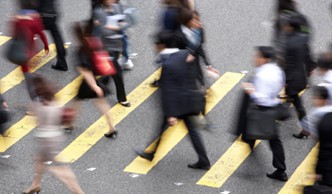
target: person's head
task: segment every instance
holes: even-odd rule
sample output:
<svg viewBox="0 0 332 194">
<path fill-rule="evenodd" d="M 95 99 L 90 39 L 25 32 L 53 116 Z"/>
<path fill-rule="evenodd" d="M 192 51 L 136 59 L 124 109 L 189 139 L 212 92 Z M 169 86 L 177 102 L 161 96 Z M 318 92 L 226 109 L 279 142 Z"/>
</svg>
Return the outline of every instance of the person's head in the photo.
<svg viewBox="0 0 332 194">
<path fill-rule="evenodd" d="M 312 102 L 315 107 L 320 107 L 324 106 L 328 103 L 329 95 L 328 89 L 324 86 L 318 85 L 319 86 L 314 86 L 312 89 Z"/>
<path fill-rule="evenodd" d="M 180 14 L 179 19 L 181 24 L 189 28 L 199 28 L 201 27 L 200 16 L 198 12 L 196 11 L 192 11 L 188 9 L 184 8 L 182 8 L 180 12 Z"/>
<path fill-rule="evenodd" d="M 300 31 L 301 23 L 301 19 L 299 14 L 295 13 L 290 13 L 292 14 L 284 14 L 280 17 L 280 21 L 281 25 L 283 31 L 288 32 L 295 32 Z"/>
<path fill-rule="evenodd" d="M 117 3 L 117 0 L 103 0 L 103 5 L 107 7 L 110 6 L 112 6 L 112 4 Z"/>
<path fill-rule="evenodd" d="M 324 53 L 320 54 L 320 55 L 317 61 L 318 72 L 320 75 L 324 75 L 327 71 L 332 69 L 332 52 L 328 52 Z"/>
<path fill-rule="evenodd" d="M 26 9 L 35 10 L 37 7 L 37 2 L 34 0 L 18 0 L 18 4 L 20 9 Z"/>
<path fill-rule="evenodd" d="M 166 48 L 174 48 L 174 43 L 173 32 L 169 30 L 163 30 L 159 32 L 155 35 L 155 43 L 157 51 L 159 52 Z"/>
<path fill-rule="evenodd" d="M 50 101 L 54 100 L 54 94 L 55 94 L 51 85 L 50 84 L 43 76 L 39 75 L 35 75 L 32 79 L 32 84 L 34 85 L 35 89 L 36 95 L 41 98 L 42 101 Z"/>
<path fill-rule="evenodd" d="M 256 47 L 256 52 L 254 56 L 254 64 L 257 68 L 258 67 L 267 63 L 269 63 L 275 60 L 275 49 L 274 51 L 273 47 L 267 46 L 260 46 Z"/>
<path fill-rule="evenodd" d="M 278 0 L 277 7 L 277 12 L 279 15 L 280 11 L 285 10 L 286 10 L 290 11 L 295 12 L 297 11 L 296 6 L 296 2 L 293 0 Z"/>
</svg>

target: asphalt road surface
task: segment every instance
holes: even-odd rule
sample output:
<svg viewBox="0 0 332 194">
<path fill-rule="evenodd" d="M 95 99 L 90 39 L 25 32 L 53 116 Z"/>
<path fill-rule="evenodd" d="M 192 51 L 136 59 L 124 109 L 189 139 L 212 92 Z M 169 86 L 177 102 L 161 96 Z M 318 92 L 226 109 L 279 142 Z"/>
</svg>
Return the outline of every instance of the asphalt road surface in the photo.
<svg viewBox="0 0 332 194">
<path fill-rule="evenodd" d="M 286 183 L 268 179 L 265 173 L 274 171 L 272 164 L 272 155 L 267 142 L 263 141 L 250 153 L 247 146 L 240 142 L 231 134 L 234 124 L 240 88 L 239 83 L 245 80 L 253 71 L 252 63 L 253 47 L 259 45 L 270 45 L 272 30 L 271 26 L 274 18 L 274 0 L 198 0 L 197 4 L 206 32 L 206 49 L 212 65 L 220 71 L 222 76 L 217 81 L 207 77 L 207 82 L 212 88 L 209 97 L 209 111 L 208 116 L 213 125 L 212 131 L 202 131 L 203 137 L 209 157 L 213 166 L 209 172 L 187 168 L 187 164 L 196 162 L 197 158 L 184 128 L 179 126 L 169 129 L 162 148 L 153 163 L 143 161 L 135 155 L 134 150 L 144 150 L 162 121 L 158 90 L 147 86 L 158 74 L 154 61 L 156 55 L 151 37 L 160 27 L 158 22 L 161 9 L 160 0 L 134 0 L 133 5 L 139 9 L 139 24 L 127 32 L 130 38 L 130 52 L 133 56 L 134 68 L 124 73 L 126 91 L 133 106 L 125 109 L 117 104 L 113 82 L 110 87 L 114 93 L 106 99 L 112 104 L 112 111 L 119 135 L 116 140 L 105 139 L 102 134 L 108 130 L 104 120 L 91 101 L 84 102 L 80 110 L 80 114 L 75 123 L 75 129 L 67 138 L 60 154 L 70 163 L 84 191 L 90 194 L 127 193 L 220 193 L 243 194 L 299 193 L 297 185 L 310 183 L 305 172 L 311 169 L 314 158 L 309 154 L 316 143 L 314 139 L 300 140 L 294 139 L 291 135 L 298 132 L 295 116 L 288 121 L 280 124 L 280 131 L 286 154 L 287 173 L 291 179 Z M 29 99 L 22 76 L 15 66 L 1 57 L 0 62 L 1 90 L 9 105 L 13 116 L 8 125 L 9 137 L 0 139 L 0 172 L 0 194 L 19 193 L 31 183 L 34 173 L 33 168 L 35 151 L 38 149 L 33 136 L 34 123 L 33 118 L 25 115 L 29 105 Z M 36 40 L 40 53 L 34 58 L 35 72 L 47 76 L 56 86 L 61 104 L 71 103 L 80 80 L 76 71 L 75 46 L 77 41 L 72 31 L 73 22 L 89 19 L 91 3 L 87 0 L 60 0 L 61 16 L 59 21 L 65 41 L 69 43 L 67 58 L 70 70 L 64 73 L 51 69 L 51 64 L 55 63 L 55 52 L 53 48 L 50 55 L 45 57 L 39 39 Z M 331 0 L 298 0 L 299 9 L 308 16 L 314 30 L 312 44 L 314 54 L 327 50 L 331 37 L 331 15 L 329 11 Z M 7 37 L 11 36 L 8 22 L 16 9 L 14 0 L 0 0 L 0 44 L 0 52 L 3 53 L 8 44 Z M 71 193 L 49 173 L 45 173 L 42 182 L 42 193 Z M 311 109 L 309 100 L 310 92 L 306 91 L 303 96 L 307 109 Z M 54 42 L 48 34 L 50 44 Z M 317 81 L 314 75 L 312 83 Z"/>
</svg>

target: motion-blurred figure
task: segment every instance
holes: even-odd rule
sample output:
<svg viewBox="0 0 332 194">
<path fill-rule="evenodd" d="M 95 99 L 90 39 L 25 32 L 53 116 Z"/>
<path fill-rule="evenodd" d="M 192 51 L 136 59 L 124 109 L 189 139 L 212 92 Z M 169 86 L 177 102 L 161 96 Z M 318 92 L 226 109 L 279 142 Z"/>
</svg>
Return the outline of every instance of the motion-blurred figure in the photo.
<svg viewBox="0 0 332 194">
<path fill-rule="evenodd" d="M 49 167 L 49 171 L 51 172 L 62 182 L 75 194 L 82 194 L 83 192 L 79 185 L 75 175 L 72 170 L 68 166 L 55 161 L 55 157 L 60 151 L 61 145 L 64 140 L 64 132 L 61 126 L 63 112 L 63 108 L 59 106 L 55 100 L 54 96 L 54 92 L 51 87 L 49 83 L 42 77 L 38 75 L 35 75 L 31 82 L 34 84 L 38 100 L 34 101 L 34 112 L 36 116 L 38 127 L 35 129 L 34 134 L 39 148 L 37 153 L 35 171 L 34 179 L 30 187 L 22 192 L 26 194 L 39 193 L 41 190 L 40 185 L 42 176 L 44 173 L 46 166 L 45 162 L 50 161 L 54 163 Z"/>
<path fill-rule="evenodd" d="M 253 107 L 262 113 L 267 112 L 275 111 L 280 102 L 277 97 L 279 92 L 281 91 L 285 84 L 285 76 L 281 68 L 274 62 L 275 58 L 275 50 L 271 47 L 259 46 L 254 57 L 254 63 L 256 67 L 255 74 L 251 83 L 243 83 L 244 97 L 240 108 L 239 117 L 237 124 L 237 136 L 242 134 L 242 138 L 253 150 L 256 139 L 250 138 L 247 136 L 248 132 L 248 116 L 252 116 L 248 113 L 249 108 Z M 270 174 L 268 172 L 267 177 L 283 181 L 287 181 L 288 179 L 286 172 L 285 174 L 286 169 L 284 148 L 277 131 L 269 141 L 273 156 L 273 165 L 277 170 Z M 266 128 L 272 128 L 277 127 L 275 121 L 277 119 L 277 115 L 269 125 L 274 125 L 272 126 L 263 126 Z M 260 119 L 266 119 L 265 117 Z"/>
<path fill-rule="evenodd" d="M 52 68 L 58 70 L 62 71 L 66 71 L 68 70 L 68 66 L 65 58 L 66 54 L 66 51 L 64 46 L 64 42 L 62 37 L 58 26 L 57 21 L 59 17 L 59 13 L 57 7 L 57 0 L 38 0 L 38 10 L 40 13 L 42 17 L 43 23 L 46 30 L 49 30 L 53 38 L 56 47 L 57 53 L 57 61 L 55 65 L 52 65 Z"/>
<path fill-rule="evenodd" d="M 308 186 L 304 188 L 304 194 L 315 194 L 332 193 L 332 129 L 332 121 L 331 123 L 332 115 L 332 106 L 329 101 L 330 99 L 328 89 L 324 86 L 314 86 L 312 90 L 313 92 L 313 97 L 312 102 L 315 107 L 314 111 L 309 114 L 309 124 L 307 130 L 313 133 L 318 137 L 319 145 L 318 159 L 316 167 L 316 184 L 312 186 Z"/>
</svg>

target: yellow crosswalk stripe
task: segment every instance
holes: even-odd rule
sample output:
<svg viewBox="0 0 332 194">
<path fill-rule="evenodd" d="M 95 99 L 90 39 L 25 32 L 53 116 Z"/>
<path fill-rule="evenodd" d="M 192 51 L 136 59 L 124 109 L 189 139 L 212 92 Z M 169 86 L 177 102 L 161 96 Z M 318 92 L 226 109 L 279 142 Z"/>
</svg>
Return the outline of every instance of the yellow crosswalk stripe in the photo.
<svg viewBox="0 0 332 194">
<path fill-rule="evenodd" d="M 2 137 L 0 137 L 0 152 L 4 152 L 12 146 L 26 135 L 37 126 L 37 125 L 34 118 L 30 116 L 25 116 L 19 121 L 13 125 L 7 130 L 6 131 L 6 136 Z M 56 94 L 55 96 L 57 100 L 58 100 L 60 105 L 64 105 L 76 96 L 79 87 L 83 76 L 79 76 Z"/>
<path fill-rule="evenodd" d="M 176 125 L 168 128 L 164 133 L 161 141 L 153 161 L 151 162 L 148 161 L 139 157 L 133 160 L 124 170 L 126 172 L 142 174 L 146 174 L 162 159 L 187 135 L 188 131 L 185 126 L 183 120 Z M 211 88 L 208 93 L 209 93 L 207 100 L 206 113 L 210 112 L 226 95 L 244 76 L 243 74 L 228 72 L 218 79 L 218 80 Z M 156 141 L 145 150 L 149 151 L 153 145 Z"/>
<path fill-rule="evenodd" d="M 82 156 L 95 144 L 103 137 L 105 132 L 107 132 L 108 128 L 108 124 L 105 116 L 102 116 L 79 136 L 56 157 L 56 160 L 64 162 L 72 163 L 79 159 Z M 131 103 L 131 107 L 124 107 L 119 104 L 115 105 L 110 111 L 112 116 L 112 120 L 115 126 L 119 123 L 129 114 L 134 110 L 150 96 L 158 89 L 156 88 L 149 87 L 149 83 L 151 83 L 155 77 L 159 77 L 161 69 L 159 69 L 155 72 L 144 81 L 127 96 L 128 99 Z"/>
<path fill-rule="evenodd" d="M 24 77 L 20 66 L 17 66 L 17 67 L 3 78 L 0 81 L 1 88 L 1 92 L 2 94 L 19 84 L 24 80 Z M 48 55 L 45 55 L 45 54 L 44 50 L 41 51 L 36 55 L 29 61 L 31 68 L 30 67 L 30 72 L 34 72 L 41 67 L 53 59 L 57 55 L 56 50 L 55 44 L 51 44 L 50 46 L 49 44 L 49 51 L 50 51 Z M 65 46 L 66 48 L 69 46 Z M 14 65 L 16 64 L 11 64 Z"/>
<path fill-rule="evenodd" d="M 212 167 L 196 184 L 201 185 L 207 186 L 209 187 L 220 188 L 225 182 L 235 171 L 245 160 L 249 155 L 250 155 L 251 151 L 248 145 L 241 140 L 241 137 L 239 137 L 220 158 Z M 256 142 L 255 147 L 261 143 L 260 139 Z M 299 94 L 301 95 L 305 92 L 303 91 Z"/>
<path fill-rule="evenodd" d="M 0 35 L 0 45 L 2 45 L 11 39 L 11 37 L 5 36 Z"/>
<path fill-rule="evenodd" d="M 313 149 L 312 149 L 308 155 L 298 167 L 287 182 L 280 191 L 279 194 L 302 194 L 303 192 L 303 186 L 306 185 L 313 185 L 315 181 L 314 179 L 309 177 L 309 175 L 314 175 L 315 173 L 315 167 L 317 160 L 318 150 L 319 144 L 316 144 Z"/>
</svg>

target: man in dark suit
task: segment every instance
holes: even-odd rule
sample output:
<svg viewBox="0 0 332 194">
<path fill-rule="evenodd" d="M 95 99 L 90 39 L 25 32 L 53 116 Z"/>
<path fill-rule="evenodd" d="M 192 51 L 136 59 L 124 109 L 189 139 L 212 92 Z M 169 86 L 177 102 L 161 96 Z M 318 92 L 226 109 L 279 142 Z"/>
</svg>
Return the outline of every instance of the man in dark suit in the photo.
<svg viewBox="0 0 332 194">
<path fill-rule="evenodd" d="M 180 50 L 172 47 L 173 35 L 171 31 L 161 31 L 157 36 L 157 40 L 156 44 L 162 63 L 161 83 L 163 114 L 164 112 L 164 120 L 159 135 L 161 136 L 165 129 L 176 124 L 178 119 L 183 119 L 189 131 L 189 135 L 195 150 L 199 158 L 198 162 L 188 165 L 189 168 L 209 170 L 210 166 L 210 162 L 208 158 L 199 132 L 200 128 L 197 124 L 198 114 L 204 109 L 205 103 L 205 91 L 198 90 L 196 83 L 197 76 L 195 70 L 194 72 L 192 67 L 193 56 L 186 50 Z M 161 137 L 152 152 L 147 153 L 145 152 L 139 153 L 140 156 L 151 161 L 153 160 L 154 154 L 159 144 Z"/>
<path fill-rule="evenodd" d="M 55 0 L 38 0 L 38 10 L 40 13 L 42 17 L 43 22 L 45 29 L 50 31 L 54 41 L 56 47 L 57 53 L 57 61 L 55 65 L 52 65 L 52 68 L 58 70 L 62 71 L 66 71 L 68 70 L 68 66 L 65 58 L 66 54 L 66 51 L 64 45 L 63 39 L 60 33 L 58 25 L 57 26 L 58 12 L 56 6 L 57 1 Z"/>
</svg>

